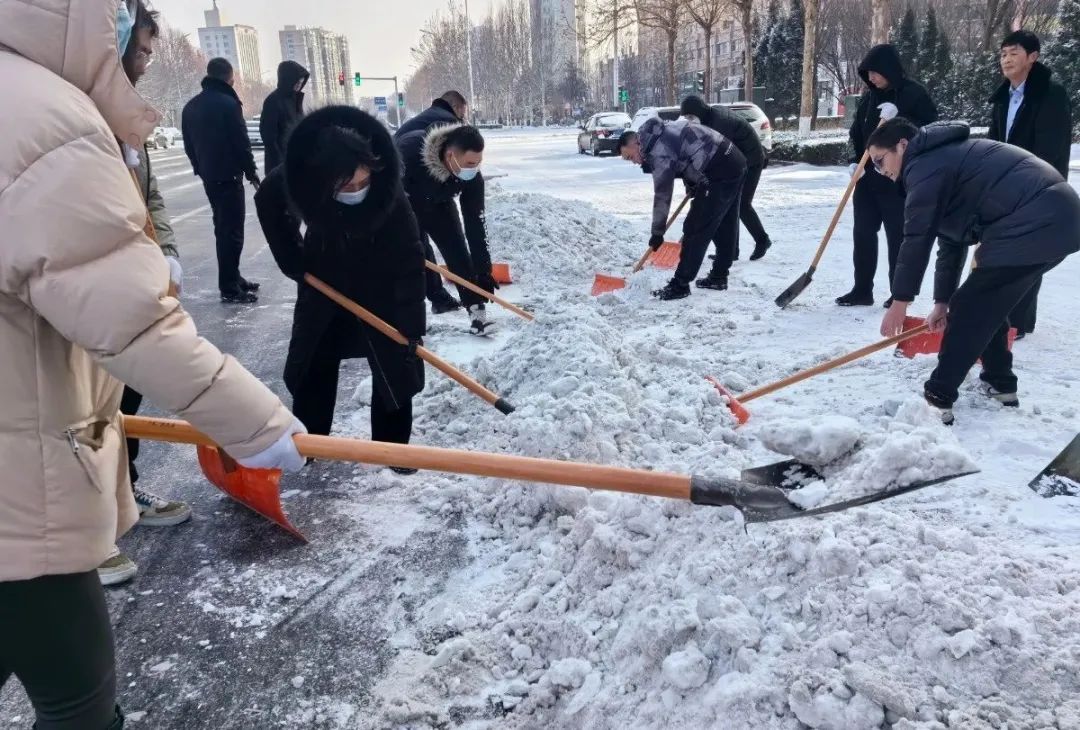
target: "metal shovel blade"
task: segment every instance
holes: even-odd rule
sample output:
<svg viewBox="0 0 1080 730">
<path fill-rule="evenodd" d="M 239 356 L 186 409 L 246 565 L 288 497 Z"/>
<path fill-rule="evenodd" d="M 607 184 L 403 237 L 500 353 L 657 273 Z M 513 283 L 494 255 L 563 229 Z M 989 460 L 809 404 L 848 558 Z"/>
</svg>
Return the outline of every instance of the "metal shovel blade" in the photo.
<svg viewBox="0 0 1080 730">
<path fill-rule="evenodd" d="M 799 277 L 798 279 L 776 298 L 775 302 L 778 307 L 785 308 L 809 286 L 812 281 L 814 270 L 810 269 Z"/>
<path fill-rule="evenodd" d="M 1078 434 L 1064 450 L 1034 479 L 1029 484 L 1030 488 L 1044 498 L 1060 496 L 1080 496 L 1080 434 Z"/>
</svg>

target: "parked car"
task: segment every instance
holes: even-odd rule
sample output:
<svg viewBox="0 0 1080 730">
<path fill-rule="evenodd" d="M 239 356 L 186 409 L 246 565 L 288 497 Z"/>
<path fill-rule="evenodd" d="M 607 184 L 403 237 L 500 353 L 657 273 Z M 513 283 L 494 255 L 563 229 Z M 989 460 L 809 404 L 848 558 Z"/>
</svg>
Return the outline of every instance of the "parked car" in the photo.
<svg viewBox="0 0 1080 730">
<path fill-rule="evenodd" d="M 175 144 L 181 137 L 180 131 L 172 127 L 156 127 L 148 138 L 147 143 L 148 147 L 155 149 L 167 149 Z"/>
<path fill-rule="evenodd" d="M 715 108 L 724 107 L 748 121 L 757 131 L 763 147 L 767 153 L 771 152 L 773 145 L 773 131 L 768 118 L 758 106 L 750 102 L 740 101 L 725 104 L 715 103 L 710 105 Z M 674 120 L 680 116 L 680 107 L 644 107 L 636 112 L 631 125 L 632 130 L 637 131 L 646 120 L 653 117 L 659 117 L 665 120 Z"/>
<path fill-rule="evenodd" d="M 613 154 L 616 152 L 618 139 L 623 132 L 630 128 L 632 120 L 629 115 L 619 112 L 601 112 L 593 115 L 581 129 L 577 142 L 579 154 L 590 153 L 594 156 L 599 156 L 601 152 L 607 151 Z"/>
<path fill-rule="evenodd" d="M 251 119 L 246 122 L 247 133 L 250 143 L 253 148 L 262 148 L 264 146 L 260 131 L 260 121 L 261 115 L 256 115 Z"/>
</svg>

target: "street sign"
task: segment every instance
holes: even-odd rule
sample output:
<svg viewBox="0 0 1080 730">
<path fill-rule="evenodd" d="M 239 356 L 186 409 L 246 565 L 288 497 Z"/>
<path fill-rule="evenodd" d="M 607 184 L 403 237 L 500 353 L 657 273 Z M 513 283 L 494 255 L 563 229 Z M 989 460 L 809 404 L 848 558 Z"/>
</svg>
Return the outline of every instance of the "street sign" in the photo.
<svg viewBox="0 0 1080 730">
<path fill-rule="evenodd" d="M 385 113 L 388 112 L 388 107 L 387 98 L 384 96 L 375 96 L 374 99 L 374 104 L 377 111 Z"/>
</svg>

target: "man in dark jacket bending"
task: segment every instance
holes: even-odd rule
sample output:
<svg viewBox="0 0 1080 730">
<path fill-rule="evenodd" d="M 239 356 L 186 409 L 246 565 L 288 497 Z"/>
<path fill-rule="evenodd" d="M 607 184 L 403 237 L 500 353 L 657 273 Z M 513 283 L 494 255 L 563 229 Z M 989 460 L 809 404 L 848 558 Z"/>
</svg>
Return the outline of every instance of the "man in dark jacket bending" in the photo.
<svg viewBox="0 0 1080 730">
<path fill-rule="evenodd" d="M 878 262 L 878 232 L 884 226 L 887 243 L 890 282 L 893 276 L 896 260 L 903 235 L 903 200 L 896 184 L 871 169 L 869 164 L 856 186 L 853 198 L 854 218 L 853 241 L 854 285 L 851 291 L 836 299 L 837 304 L 843 306 L 868 306 L 874 303 L 874 280 Z M 866 141 L 881 121 L 880 106 L 887 103 L 895 104 L 899 115 L 919 127 L 937 120 L 937 110 L 925 88 L 906 76 L 900 57 L 894 46 L 884 44 L 873 47 L 860 65 L 858 71 L 868 89 L 860 100 L 849 135 L 856 155 L 850 167 L 853 175 L 866 147 Z"/>
<path fill-rule="evenodd" d="M 1053 78 L 1051 70 L 1038 61 L 1041 49 L 1039 38 L 1030 31 L 1021 30 L 1008 34 L 1001 44 L 1000 63 L 1005 80 L 990 98 L 992 109 L 988 138 L 1021 147 L 1053 166 L 1064 178 L 1068 178 L 1072 125 L 1070 100 L 1064 87 Z M 1011 322 L 1021 337 L 1034 331 L 1037 312 L 1037 298 L 1041 283 L 1041 278 L 1012 312 Z"/>
<path fill-rule="evenodd" d="M 404 187 L 421 229 L 421 239 L 428 235 L 438 248 L 451 272 L 489 292 L 499 287 L 492 275 L 485 220 L 485 184 L 480 168 L 483 159 L 484 139 L 478 130 L 471 126 L 459 124 L 432 127 L 429 131 L 419 129 L 399 137 L 397 143 L 404 168 Z M 478 336 L 492 334 L 494 325 L 487 318 L 484 298 L 459 285 L 458 292 L 470 318 L 470 331 Z M 454 200 L 460 198 L 460 216 Z"/>
<path fill-rule="evenodd" d="M 746 159 L 747 171 L 741 194 L 739 213 L 740 220 L 756 243 L 749 260 L 754 261 L 761 259 L 773 244 L 753 206 L 753 200 L 767 159 L 757 131 L 749 122 L 725 107 L 708 105 L 700 96 L 692 95 L 682 101 L 681 114 L 698 121 L 729 139 L 736 146 Z M 739 248 L 736 242 L 735 259 L 739 259 Z"/>
<path fill-rule="evenodd" d="M 309 73 L 302 65 L 294 61 L 289 60 L 280 63 L 277 70 L 277 88 L 266 97 L 263 104 L 259 125 L 260 133 L 265 149 L 264 169 L 268 173 L 284 161 L 285 141 L 287 135 L 302 117 L 304 94 L 302 90 L 308 81 Z"/>
<path fill-rule="evenodd" d="M 906 120 L 894 118 L 869 137 L 868 144 L 874 167 L 891 180 L 901 183 L 906 193 L 904 238 L 892 284 L 893 303 L 882 322 L 882 335 L 891 336 L 902 330 L 908 307 L 919 291 L 936 237 L 940 241 L 934 285 L 934 306 L 928 319 L 932 332 L 945 330 L 938 365 L 925 385 L 925 397 L 931 405 L 942 410 L 943 422 L 952 423 L 952 407 L 968 371 L 981 357 L 983 392 L 1007 406 L 1018 406 L 1017 382 L 1008 345 L 1009 313 L 1044 274 L 1080 248 L 1080 197 L 1053 167 L 1017 147 L 988 140 L 970 140 L 967 124 L 956 122 L 933 124 L 920 130 Z M 975 255 L 976 267 L 960 286 L 966 255 L 966 247 L 982 242 Z"/>
<path fill-rule="evenodd" d="M 637 132 L 627 131 L 619 138 L 618 149 L 623 159 L 639 164 L 644 172 L 652 175 L 654 184 L 653 217 L 649 245 L 655 252 L 664 241 L 675 180 L 681 177 L 693 202 L 683 226 L 683 238 L 679 264 L 670 282 L 653 294 L 662 300 L 682 299 L 690 295 L 689 284 L 699 272 L 710 241 L 715 241 L 717 254 L 709 275 L 695 283 L 699 288 L 725 290 L 739 235 L 739 201 L 747 168 L 745 158 L 730 140 L 710 128 L 683 119 L 667 122 L 655 117 L 646 121 Z"/>
</svg>

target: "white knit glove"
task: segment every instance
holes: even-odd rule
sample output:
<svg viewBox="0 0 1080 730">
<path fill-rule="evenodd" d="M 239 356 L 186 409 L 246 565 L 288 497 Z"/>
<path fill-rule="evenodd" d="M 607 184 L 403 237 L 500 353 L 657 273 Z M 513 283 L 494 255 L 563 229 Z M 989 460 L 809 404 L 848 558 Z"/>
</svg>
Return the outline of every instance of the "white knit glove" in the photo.
<svg viewBox="0 0 1080 730">
<path fill-rule="evenodd" d="M 178 258 L 173 256 L 165 256 L 169 268 L 170 280 L 176 288 L 178 295 L 182 293 L 183 285 L 183 268 Z"/>
<path fill-rule="evenodd" d="M 236 460 L 244 467 L 260 469 L 277 469 L 287 472 L 294 473 L 300 471 L 305 464 L 305 459 L 299 452 L 293 439 L 294 434 L 307 433 L 306 429 L 300 421 L 294 418 L 293 422 L 284 434 L 277 439 L 272 445 L 263 451 L 252 456 Z"/>
<path fill-rule="evenodd" d="M 898 107 L 894 104 L 890 102 L 886 102 L 879 105 L 878 108 L 880 112 L 880 118 L 884 120 L 890 120 L 897 117 L 899 113 Z"/>
<path fill-rule="evenodd" d="M 849 166 L 849 176 L 855 177 L 858 171 L 860 178 L 863 173 L 859 171 L 859 165 L 856 163 L 850 163 Z"/>
</svg>

